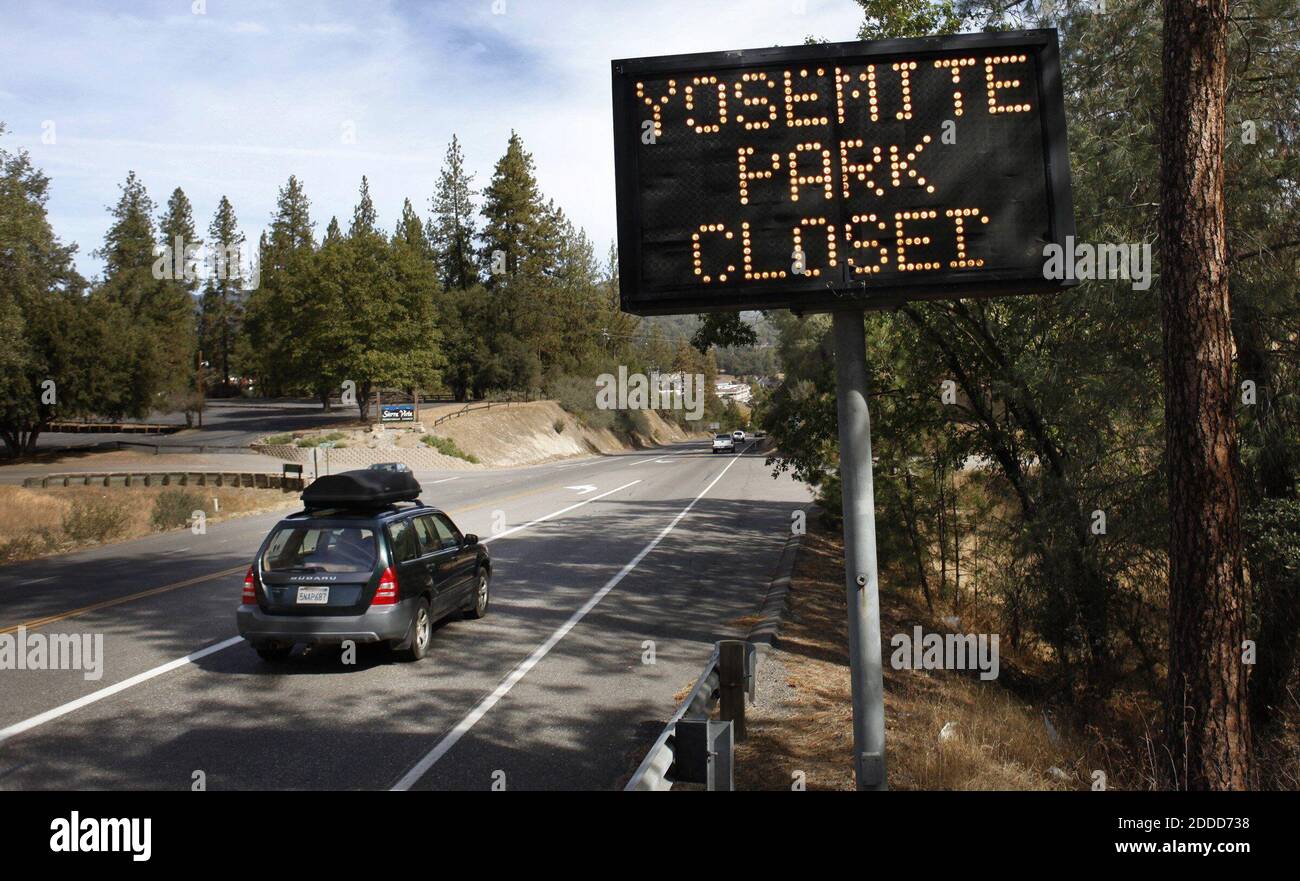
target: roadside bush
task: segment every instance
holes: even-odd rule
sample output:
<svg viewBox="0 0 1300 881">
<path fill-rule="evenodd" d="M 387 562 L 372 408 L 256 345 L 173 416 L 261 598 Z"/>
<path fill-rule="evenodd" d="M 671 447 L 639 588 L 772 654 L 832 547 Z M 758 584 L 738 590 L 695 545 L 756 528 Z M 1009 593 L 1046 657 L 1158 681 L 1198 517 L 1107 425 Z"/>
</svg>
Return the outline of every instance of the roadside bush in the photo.
<svg viewBox="0 0 1300 881">
<path fill-rule="evenodd" d="M 49 529 L 41 529 L 31 532 L 25 533 L 7 541 L 0 542 L 0 565 L 39 557 L 56 549 L 58 540 Z"/>
<path fill-rule="evenodd" d="M 557 434 L 563 433 L 565 429 L 566 425 L 565 421 L 562 419 L 556 419 L 553 424 L 553 428 Z"/>
<path fill-rule="evenodd" d="M 626 433 L 635 433 L 646 439 L 650 439 L 653 429 L 651 420 L 647 411 L 641 410 L 629 410 L 620 414 L 620 426 Z"/>
<path fill-rule="evenodd" d="M 606 429 L 613 428 L 615 423 L 615 414 L 611 411 L 599 409 L 596 405 L 596 387 L 593 380 L 574 376 L 561 376 L 552 381 L 547 390 L 548 395 L 556 400 L 562 408 L 588 426 L 595 429 Z"/>
<path fill-rule="evenodd" d="M 269 445 L 287 445 L 294 442 L 294 438 L 292 434 L 287 433 L 270 436 L 264 439 L 262 443 Z"/>
<path fill-rule="evenodd" d="M 196 493 L 180 489 L 164 489 L 156 498 L 152 509 L 151 522 L 154 528 L 160 531 L 189 525 L 193 511 L 204 509 L 204 499 Z"/>
<path fill-rule="evenodd" d="M 480 460 L 476 457 L 461 450 L 453 439 L 431 435 L 426 435 L 420 439 L 425 444 L 436 449 L 445 455 L 462 459 L 469 462 L 477 464 Z"/>
<path fill-rule="evenodd" d="M 92 497 L 74 500 L 71 509 L 62 521 L 63 532 L 74 542 L 101 542 L 106 541 L 122 533 L 126 527 L 129 519 L 129 514 L 125 504 L 118 500 L 102 497 Z"/>
<path fill-rule="evenodd" d="M 337 442 L 343 439 L 347 435 L 337 431 L 309 437 L 300 438 L 294 444 L 300 448 L 308 448 L 317 447 L 324 442 Z M 341 449 L 344 445 L 335 443 Z"/>
</svg>

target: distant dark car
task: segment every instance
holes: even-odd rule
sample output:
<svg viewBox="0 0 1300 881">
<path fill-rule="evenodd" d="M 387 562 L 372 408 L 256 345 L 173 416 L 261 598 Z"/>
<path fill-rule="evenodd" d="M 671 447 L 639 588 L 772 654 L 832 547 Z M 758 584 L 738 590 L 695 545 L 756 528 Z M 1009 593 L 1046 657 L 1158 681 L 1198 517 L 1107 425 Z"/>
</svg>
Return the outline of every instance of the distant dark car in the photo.
<svg viewBox="0 0 1300 881">
<path fill-rule="evenodd" d="M 283 519 L 267 536 L 246 575 L 241 602 L 236 612 L 238 631 L 266 661 L 287 658 L 296 644 L 335 644 L 350 640 L 360 643 L 386 643 L 407 660 L 419 660 L 429 652 L 433 623 L 458 611 L 472 619 L 487 614 L 492 564 L 487 551 L 473 534 L 463 534 L 445 513 L 412 497 L 421 489 L 411 473 L 364 470 L 320 478 L 303 493 L 305 509 Z"/>
</svg>

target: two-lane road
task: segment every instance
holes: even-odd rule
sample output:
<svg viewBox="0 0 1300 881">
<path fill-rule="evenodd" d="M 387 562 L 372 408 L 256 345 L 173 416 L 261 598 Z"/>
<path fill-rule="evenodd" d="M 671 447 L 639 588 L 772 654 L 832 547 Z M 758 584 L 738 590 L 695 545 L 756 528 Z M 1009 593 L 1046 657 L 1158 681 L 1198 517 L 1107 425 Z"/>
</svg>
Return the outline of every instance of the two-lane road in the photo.
<svg viewBox="0 0 1300 881">
<path fill-rule="evenodd" d="M 773 479 L 760 454 L 714 456 L 698 442 L 647 452 L 502 471 L 420 475 L 426 501 L 448 510 L 463 529 L 482 535 L 495 559 L 491 611 L 480 621 L 450 619 L 437 628 L 429 658 L 413 665 L 391 662 L 384 651 L 362 646 L 355 665 L 344 665 L 336 648 L 297 653 L 287 664 L 266 664 L 235 636 L 234 615 L 243 572 L 274 515 L 212 524 L 204 536 L 181 531 L 0 570 L 0 632 L 43 620 L 33 631 L 103 634 L 103 677 L 91 682 L 79 671 L 0 670 L 0 788 L 189 788 L 199 771 L 210 789 L 339 788 L 486 789 L 499 780 L 509 789 L 610 788 L 674 704 L 674 694 L 694 678 L 715 639 L 744 634 L 744 617 L 756 611 L 789 531 L 792 511 L 808 503 L 807 490 L 785 477 Z"/>
</svg>

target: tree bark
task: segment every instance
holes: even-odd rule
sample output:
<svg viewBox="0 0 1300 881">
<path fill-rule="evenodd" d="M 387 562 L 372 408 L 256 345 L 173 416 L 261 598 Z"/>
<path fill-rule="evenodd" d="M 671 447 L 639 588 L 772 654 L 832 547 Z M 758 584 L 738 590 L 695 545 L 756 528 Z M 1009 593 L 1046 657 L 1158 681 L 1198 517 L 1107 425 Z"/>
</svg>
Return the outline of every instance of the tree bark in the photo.
<svg viewBox="0 0 1300 881">
<path fill-rule="evenodd" d="M 1250 725 L 1246 701 L 1246 672 L 1242 662 L 1245 616 L 1224 199 L 1225 94 L 1227 69 L 1228 0 L 1165 0 L 1162 49 L 1163 79 L 1160 186 L 1161 311 L 1163 328 L 1166 453 L 1169 488 L 1169 667 L 1166 704 L 1166 734 L 1173 785 L 1200 790 L 1247 789 L 1252 766 Z"/>
</svg>

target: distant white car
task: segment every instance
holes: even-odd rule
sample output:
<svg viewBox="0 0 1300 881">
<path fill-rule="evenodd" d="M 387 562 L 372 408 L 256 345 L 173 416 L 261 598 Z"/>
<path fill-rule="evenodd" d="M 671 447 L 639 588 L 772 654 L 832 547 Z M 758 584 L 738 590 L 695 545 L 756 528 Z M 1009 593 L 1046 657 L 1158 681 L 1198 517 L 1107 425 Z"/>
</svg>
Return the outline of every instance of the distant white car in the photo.
<svg viewBox="0 0 1300 881">
<path fill-rule="evenodd" d="M 744 430 L 735 430 L 732 434 L 733 442 L 736 444 L 744 444 L 746 437 Z"/>
<path fill-rule="evenodd" d="M 712 453 L 725 452 L 734 452 L 735 448 L 735 443 L 732 435 L 724 434 L 719 434 L 714 437 L 712 448 Z"/>
</svg>

